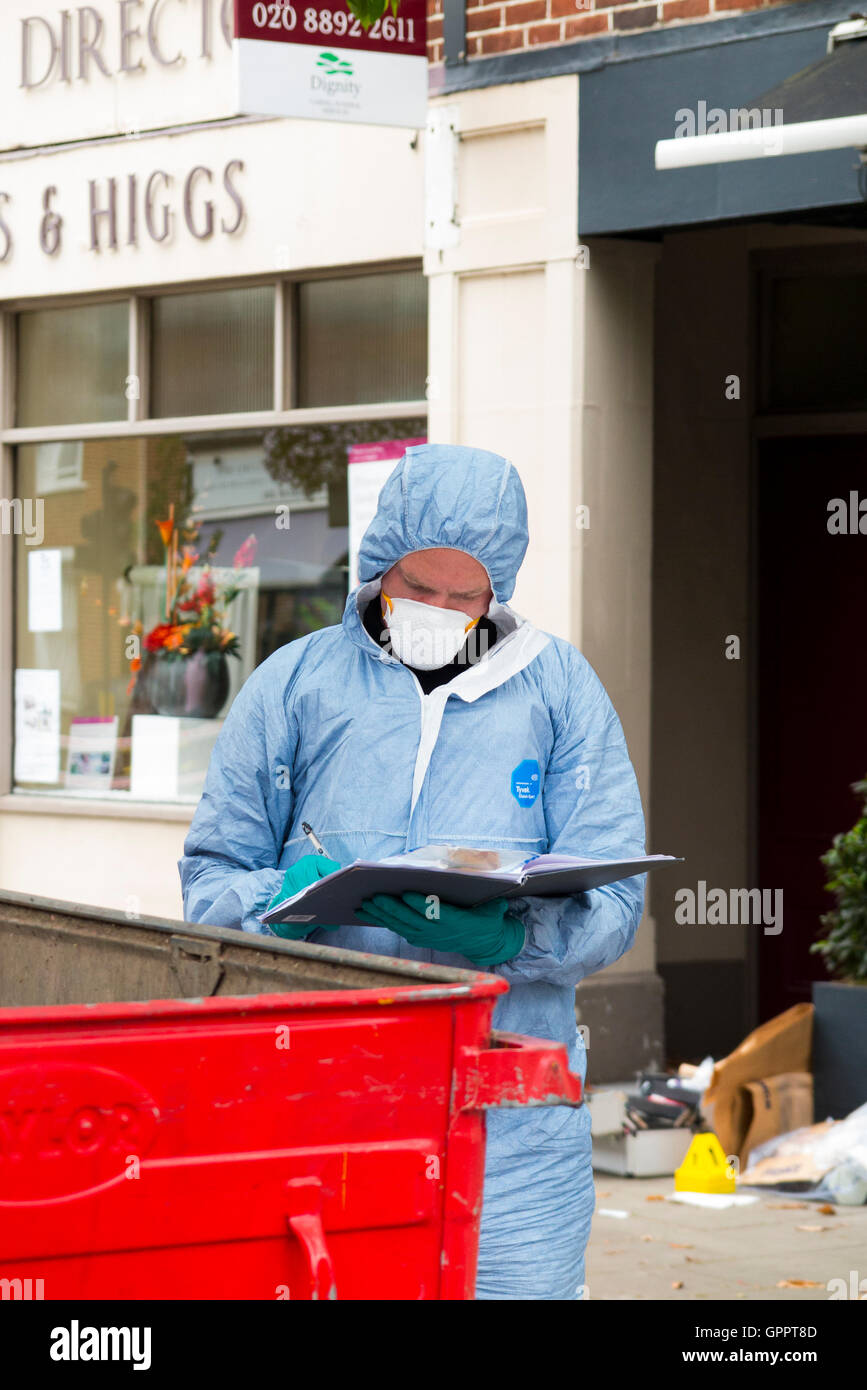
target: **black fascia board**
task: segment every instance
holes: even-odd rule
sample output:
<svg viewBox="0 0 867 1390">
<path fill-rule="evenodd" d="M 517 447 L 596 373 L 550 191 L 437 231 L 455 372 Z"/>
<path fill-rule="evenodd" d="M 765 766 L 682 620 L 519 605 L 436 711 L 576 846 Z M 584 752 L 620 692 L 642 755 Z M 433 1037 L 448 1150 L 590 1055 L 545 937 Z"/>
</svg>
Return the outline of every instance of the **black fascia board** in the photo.
<svg viewBox="0 0 867 1390">
<path fill-rule="evenodd" d="M 579 79 L 578 188 L 578 238 L 648 229 L 710 225 L 852 206 L 856 225 L 862 224 L 864 167 L 855 148 L 796 155 L 784 155 L 680 169 L 656 170 L 654 160 L 656 141 L 673 138 L 684 125 L 683 112 L 706 113 L 717 108 L 727 113 L 756 106 L 755 93 L 768 91 L 825 57 L 828 32 L 840 11 L 817 24 L 811 22 L 822 5 L 818 0 L 812 5 L 791 7 L 810 12 L 809 26 L 763 30 L 734 43 L 691 48 L 588 72 Z M 776 108 L 763 113 L 770 124 L 787 119 Z"/>
</svg>

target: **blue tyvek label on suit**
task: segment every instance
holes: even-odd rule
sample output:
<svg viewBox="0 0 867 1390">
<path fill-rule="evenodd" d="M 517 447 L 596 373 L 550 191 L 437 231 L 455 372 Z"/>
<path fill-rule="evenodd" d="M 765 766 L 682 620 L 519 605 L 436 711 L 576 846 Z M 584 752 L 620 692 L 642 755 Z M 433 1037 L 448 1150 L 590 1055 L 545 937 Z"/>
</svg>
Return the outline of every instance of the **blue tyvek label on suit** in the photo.
<svg viewBox="0 0 867 1390">
<path fill-rule="evenodd" d="M 518 764 L 511 774 L 511 791 L 520 806 L 531 807 L 538 797 L 541 783 L 539 762 L 534 759 L 525 759 Z"/>
</svg>

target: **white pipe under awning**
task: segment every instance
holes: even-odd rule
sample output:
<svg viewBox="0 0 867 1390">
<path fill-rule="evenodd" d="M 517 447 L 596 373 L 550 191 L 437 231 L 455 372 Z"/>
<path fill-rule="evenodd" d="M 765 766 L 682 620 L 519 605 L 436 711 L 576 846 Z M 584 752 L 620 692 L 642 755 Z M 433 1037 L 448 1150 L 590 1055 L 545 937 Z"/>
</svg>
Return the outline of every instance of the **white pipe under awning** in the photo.
<svg viewBox="0 0 867 1390">
<path fill-rule="evenodd" d="M 769 124 L 760 128 L 708 134 L 683 136 L 657 141 L 655 148 L 655 166 L 657 170 L 682 168 L 791 154 L 809 153 L 850 147 L 867 148 L 867 114 L 851 116 L 789 124 Z"/>
</svg>

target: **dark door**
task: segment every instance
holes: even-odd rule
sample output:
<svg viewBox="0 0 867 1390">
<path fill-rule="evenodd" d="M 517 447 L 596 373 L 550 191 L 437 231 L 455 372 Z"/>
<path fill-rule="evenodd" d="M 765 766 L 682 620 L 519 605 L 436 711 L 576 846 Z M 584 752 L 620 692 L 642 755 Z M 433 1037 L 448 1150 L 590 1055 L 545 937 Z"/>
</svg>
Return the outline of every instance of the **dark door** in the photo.
<svg viewBox="0 0 867 1390">
<path fill-rule="evenodd" d="M 820 929 L 819 918 L 834 902 L 823 888 L 825 871 L 819 860 L 836 833 L 851 827 L 861 809 L 850 784 L 867 776 L 867 534 L 831 534 L 828 529 L 830 499 L 867 498 L 867 436 L 834 436 L 764 441 L 759 450 L 759 881 L 761 888 L 783 889 L 783 928 L 779 935 L 766 935 L 759 926 L 759 1001 L 762 1020 L 810 996 L 810 981 L 828 978 L 823 959 L 808 950 Z"/>
</svg>

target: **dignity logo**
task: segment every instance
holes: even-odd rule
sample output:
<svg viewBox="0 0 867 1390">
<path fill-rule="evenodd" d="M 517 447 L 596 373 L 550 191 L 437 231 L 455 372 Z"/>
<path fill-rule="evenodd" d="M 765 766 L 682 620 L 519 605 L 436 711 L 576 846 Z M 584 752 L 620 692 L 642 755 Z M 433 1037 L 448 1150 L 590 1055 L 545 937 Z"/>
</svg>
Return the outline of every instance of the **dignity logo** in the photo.
<svg viewBox="0 0 867 1390">
<path fill-rule="evenodd" d="M 87 1326 L 81 1327 L 78 1320 L 73 1319 L 68 1327 L 55 1327 L 51 1333 L 50 1357 L 56 1361 L 132 1361 L 134 1370 L 149 1370 L 151 1365 L 151 1329 L 147 1327 L 103 1327 Z"/>
<path fill-rule="evenodd" d="M 313 74 L 310 80 L 311 90 L 322 92 L 329 96 L 340 95 L 357 97 L 361 91 L 359 83 L 349 80 L 354 74 L 352 63 L 347 59 L 328 51 L 322 51 L 316 61 L 316 66 L 323 70 L 324 75 Z"/>
</svg>

